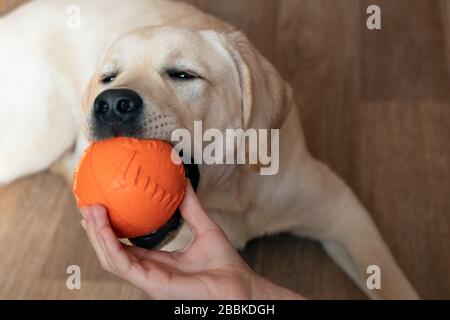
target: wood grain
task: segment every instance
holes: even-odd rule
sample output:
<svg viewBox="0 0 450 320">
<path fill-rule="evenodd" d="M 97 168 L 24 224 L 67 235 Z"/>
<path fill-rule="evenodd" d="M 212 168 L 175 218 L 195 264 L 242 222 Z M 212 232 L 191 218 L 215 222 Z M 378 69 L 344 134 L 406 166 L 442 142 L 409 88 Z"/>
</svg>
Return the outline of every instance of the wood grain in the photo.
<svg viewBox="0 0 450 320">
<path fill-rule="evenodd" d="M 299 105 L 308 145 L 314 155 L 328 164 L 346 180 L 370 211 L 401 266 L 423 298 L 450 298 L 450 246 L 450 105 L 449 76 L 450 64 L 450 6 L 447 0 L 350 0 L 340 1 L 318 0 L 189 0 L 203 9 L 234 24 L 248 35 L 265 56 L 270 59 L 294 88 Z M 104 273 L 100 268 L 93 251 L 79 225 L 80 218 L 69 190 L 60 179 L 48 173 L 42 173 L 0 188 L 0 298 L 138 299 L 145 298 L 142 292 Z M 256 271 L 277 283 L 298 291 L 311 298 L 364 298 L 362 294 L 325 254 L 318 243 L 286 235 L 252 241 L 242 254 Z M 365 26 L 365 9 L 370 4 L 379 4 L 382 10 L 382 31 L 369 31 Z M 82 290 L 68 291 L 65 286 L 66 266 L 77 263 L 82 269 Z M 11 5 L 11 1 L 0 0 L 0 6 Z"/>
</svg>

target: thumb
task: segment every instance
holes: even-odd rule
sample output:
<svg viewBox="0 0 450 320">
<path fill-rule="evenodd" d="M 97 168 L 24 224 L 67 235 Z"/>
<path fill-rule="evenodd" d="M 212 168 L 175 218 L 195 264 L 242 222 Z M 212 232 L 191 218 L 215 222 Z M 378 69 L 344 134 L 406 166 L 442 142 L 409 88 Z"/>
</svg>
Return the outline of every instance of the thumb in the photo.
<svg viewBox="0 0 450 320">
<path fill-rule="evenodd" d="M 186 193 L 183 201 L 180 207 L 181 214 L 185 220 L 191 227 L 194 233 L 198 235 L 206 231 L 220 229 L 212 220 L 206 213 L 193 189 L 191 183 L 187 178 L 187 184 Z"/>
</svg>

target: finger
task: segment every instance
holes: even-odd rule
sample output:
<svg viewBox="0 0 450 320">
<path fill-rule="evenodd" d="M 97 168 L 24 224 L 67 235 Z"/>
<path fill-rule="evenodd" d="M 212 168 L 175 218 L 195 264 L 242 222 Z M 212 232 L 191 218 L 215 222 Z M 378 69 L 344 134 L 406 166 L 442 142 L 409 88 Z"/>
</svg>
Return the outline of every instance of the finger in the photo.
<svg viewBox="0 0 450 320">
<path fill-rule="evenodd" d="M 133 246 L 124 246 L 118 239 L 111 227 L 106 211 L 103 207 L 97 206 L 92 208 L 97 226 L 97 233 L 105 232 L 109 235 L 113 235 L 108 239 L 112 239 L 110 243 L 111 247 L 117 249 L 114 256 L 108 253 L 113 253 L 113 251 L 107 252 L 106 257 L 110 265 L 114 268 L 123 269 L 127 261 L 122 259 L 124 254 L 128 261 L 129 259 L 128 252 L 138 260 L 147 259 L 169 264 L 173 265 L 175 259 L 167 252 L 148 250 Z M 105 251 L 106 251 L 105 242 L 102 238 L 99 241 Z M 121 250 L 120 255 L 117 250 Z"/>
<path fill-rule="evenodd" d="M 207 214 L 203 208 L 189 181 L 187 183 L 186 193 L 183 201 L 180 207 L 180 211 L 183 217 L 193 230 L 194 234 L 200 234 L 206 231 L 220 229 L 211 219 Z"/>
<path fill-rule="evenodd" d="M 128 281 L 134 285 L 144 290 L 148 290 L 152 291 L 154 287 L 161 279 L 163 272 L 158 266 L 157 264 L 150 260 L 146 261 L 145 268 L 140 264 L 138 259 L 132 261 L 132 256 L 128 255 L 124 247 L 120 242 L 111 227 L 105 209 L 101 207 L 93 207 L 93 215 L 95 219 L 96 229 L 96 236 L 101 248 L 99 255 L 103 261 L 106 260 L 107 266 L 107 270 L 116 275 Z M 149 280 L 149 274 L 151 274 L 153 282 Z M 148 272 L 151 268 L 152 272 Z"/>
<path fill-rule="evenodd" d="M 111 228 L 103 228 L 100 232 L 100 236 L 105 248 L 106 254 L 110 261 L 118 276 L 128 281 L 132 284 L 141 289 L 146 290 L 153 291 L 157 283 L 161 282 L 164 270 L 151 260 L 145 260 L 145 268 L 137 261 L 132 261 L 127 253 L 130 247 L 126 247 L 120 243 Z"/>
<path fill-rule="evenodd" d="M 91 207 L 91 213 L 90 213 L 93 218 L 94 222 L 94 233 L 93 237 L 97 244 L 96 248 L 97 248 L 96 252 L 99 257 L 101 263 L 103 268 L 107 271 L 113 273 L 117 275 L 117 271 L 110 258 L 106 253 L 105 246 L 100 236 L 101 229 L 108 228 L 114 233 L 111 228 L 106 210 L 104 207 L 98 205 Z"/>
<path fill-rule="evenodd" d="M 99 234 L 101 243 L 105 251 L 106 256 L 113 270 L 118 274 L 122 276 L 128 276 L 131 270 L 132 262 L 130 257 L 124 249 L 124 246 L 120 243 L 112 229 L 105 226 L 98 230 Z"/>
<path fill-rule="evenodd" d="M 95 220 L 95 213 L 99 212 L 106 211 L 104 208 L 97 206 L 95 207 L 90 207 L 85 209 L 86 217 L 85 219 L 86 223 L 86 228 L 88 237 L 91 243 L 103 269 L 107 271 L 112 272 L 112 270 L 104 249 L 97 234 L 97 228 Z"/>
<path fill-rule="evenodd" d="M 117 237 L 111 227 L 107 213 L 107 212 L 103 207 L 99 206 L 94 206 L 92 210 L 93 210 L 94 219 L 96 236 L 106 258 L 111 271 L 117 275 L 121 271 L 124 266 L 125 261 L 113 261 L 111 257 L 106 250 L 104 239 L 102 237 L 102 232 L 107 232 L 112 234 L 112 238 L 119 248 L 122 249 L 122 245 L 119 241 Z M 116 263 L 118 262 L 122 263 L 119 265 Z"/>
</svg>

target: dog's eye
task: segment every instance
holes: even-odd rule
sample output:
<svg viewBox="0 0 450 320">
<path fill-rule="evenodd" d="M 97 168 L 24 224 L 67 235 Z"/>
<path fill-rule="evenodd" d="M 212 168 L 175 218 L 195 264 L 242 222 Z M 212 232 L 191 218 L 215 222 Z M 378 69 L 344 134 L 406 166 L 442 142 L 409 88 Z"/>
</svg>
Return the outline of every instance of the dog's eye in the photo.
<svg viewBox="0 0 450 320">
<path fill-rule="evenodd" d="M 113 74 L 109 74 L 101 78 L 101 83 L 103 84 L 107 84 L 115 80 L 117 76 L 117 73 L 111 73 Z"/>
<path fill-rule="evenodd" d="M 177 70 L 168 70 L 167 73 L 170 78 L 174 80 L 181 80 L 183 81 L 192 80 L 200 77 L 190 72 Z"/>
</svg>

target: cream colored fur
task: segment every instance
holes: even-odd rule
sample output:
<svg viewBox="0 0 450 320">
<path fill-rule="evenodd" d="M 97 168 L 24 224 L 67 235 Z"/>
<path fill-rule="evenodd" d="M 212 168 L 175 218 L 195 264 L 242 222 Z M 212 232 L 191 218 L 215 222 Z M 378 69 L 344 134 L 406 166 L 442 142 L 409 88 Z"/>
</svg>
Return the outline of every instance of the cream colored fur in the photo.
<svg viewBox="0 0 450 320">
<path fill-rule="evenodd" d="M 192 7 L 181 3 L 161 0 L 136 0 L 132 1 L 110 0 L 40 0 L 24 6 L 0 20 L 0 113 L 0 183 L 6 183 L 23 176 L 52 167 L 70 180 L 77 160 L 90 139 L 90 112 L 94 98 L 106 88 L 125 87 L 138 91 L 148 106 L 145 117 L 151 117 L 150 111 L 171 116 L 170 130 L 182 127 L 192 130 L 192 120 L 202 120 L 206 128 L 281 128 L 280 172 L 273 176 L 262 176 L 248 166 L 200 166 L 201 180 L 198 194 L 207 211 L 224 230 L 231 241 L 241 249 L 252 238 L 285 231 L 319 240 L 327 252 L 371 298 L 404 299 L 418 298 L 416 293 L 396 263 L 370 216 L 343 181 L 324 165 L 313 158 L 306 149 L 299 116 L 291 90 L 271 64 L 258 53 L 245 36 L 227 24 Z M 170 82 L 161 75 L 163 67 L 179 63 L 200 70 L 208 82 L 201 82 L 185 87 Z M 368 290 L 366 286 L 368 265 L 379 265 L 382 272 L 382 290 Z M 81 10 L 81 29 L 73 30 L 66 28 L 68 5 L 78 5 Z M 167 250 L 183 248 L 191 239 L 190 229 L 185 225 L 173 241 L 166 246 Z M 99 80 L 104 73 L 118 66 L 122 69 L 120 76 L 108 86 L 100 85 Z M 168 139 L 168 133 L 148 128 L 146 137 Z"/>
</svg>

